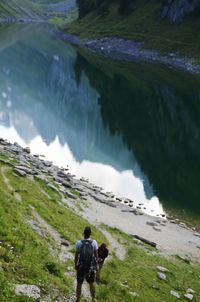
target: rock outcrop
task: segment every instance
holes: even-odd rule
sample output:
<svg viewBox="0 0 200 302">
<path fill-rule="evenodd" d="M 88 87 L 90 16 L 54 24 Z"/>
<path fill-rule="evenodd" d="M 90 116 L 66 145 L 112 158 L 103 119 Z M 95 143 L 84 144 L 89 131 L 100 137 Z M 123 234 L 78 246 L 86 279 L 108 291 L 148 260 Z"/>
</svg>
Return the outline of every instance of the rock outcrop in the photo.
<svg viewBox="0 0 200 302">
<path fill-rule="evenodd" d="M 172 22 L 178 22 L 182 20 L 183 18 L 191 13 L 197 12 L 200 11 L 200 0 L 164 0 L 163 3 L 161 15 L 161 18 L 165 18 L 167 17 Z"/>
</svg>

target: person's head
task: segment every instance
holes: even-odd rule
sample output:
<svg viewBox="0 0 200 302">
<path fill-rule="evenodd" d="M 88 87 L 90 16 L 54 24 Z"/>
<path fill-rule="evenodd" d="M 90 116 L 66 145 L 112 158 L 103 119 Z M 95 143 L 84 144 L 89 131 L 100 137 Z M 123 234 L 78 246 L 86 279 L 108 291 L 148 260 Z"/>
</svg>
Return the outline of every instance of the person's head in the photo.
<svg viewBox="0 0 200 302">
<path fill-rule="evenodd" d="M 100 247 L 103 248 L 107 248 L 107 247 L 106 243 L 102 243 Z"/>
<path fill-rule="evenodd" d="M 83 235 L 84 233 L 84 238 L 86 239 L 90 237 L 91 233 L 91 229 L 88 225 L 87 227 L 85 227 L 84 231 Z"/>
</svg>

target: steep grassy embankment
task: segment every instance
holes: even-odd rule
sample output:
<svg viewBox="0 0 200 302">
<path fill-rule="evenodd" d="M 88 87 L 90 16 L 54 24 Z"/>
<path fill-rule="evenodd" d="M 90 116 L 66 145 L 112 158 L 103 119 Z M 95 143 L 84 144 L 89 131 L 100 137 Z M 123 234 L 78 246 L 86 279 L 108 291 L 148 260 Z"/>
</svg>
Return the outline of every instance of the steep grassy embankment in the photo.
<svg viewBox="0 0 200 302">
<path fill-rule="evenodd" d="M 81 236 L 84 226 L 88 223 L 71 211 L 68 207 L 61 203 L 61 196 L 53 189 L 45 185 L 45 182 L 41 180 L 33 180 L 26 178 L 13 176 L 13 165 L 18 162 L 14 159 L 7 159 L 7 156 L 3 155 L 0 158 L 0 214 L 1 218 L 0 225 L 0 301 L 34 301 L 27 297 L 16 296 L 14 293 L 14 284 L 33 284 L 38 286 L 41 291 L 41 296 L 45 300 L 48 296 L 54 300 L 64 301 L 64 297 L 68 297 L 73 290 L 73 279 L 66 271 L 73 271 L 73 249 L 75 241 Z M 62 248 L 61 241 L 68 242 L 69 246 L 64 252 L 68 254 L 67 257 L 64 253 L 61 257 Z M 98 230 L 93 228 L 95 235 L 99 241 L 105 240 Z"/>
<path fill-rule="evenodd" d="M 75 3 L 75 0 L 67 0 L 69 1 L 61 0 L 41 0 L 37 1 L 31 0 L 9 0 L 7 1 L 3 0 L 0 4 L 0 22 L 4 22 L 8 23 L 16 21 L 22 21 L 20 22 L 26 21 L 30 22 L 31 21 L 43 21 L 47 20 L 51 22 L 57 23 L 61 25 L 62 23 L 66 24 L 75 19 L 77 19 L 77 11 Z"/>
<path fill-rule="evenodd" d="M 57 4 L 59 7 L 59 11 L 60 9 L 60 3 L 65 3 L 65 1 L 59 0 L 54 1 L 52 0 L 41 0 L 37 1 L 29 0 L 2 0 L 0 4 L 0 20 L 5 19 L 10 17 L 20 19 L 18 18 L 27 19 L 37 19 L 41 18 L 48 17 L 48 13 L 56 14 L 57 12 Z M 63 14 L 67 13 L 66 12 L 65 6 L 63 6 Z"/>
<path fill-rule="evenodd" d="M 28 18 L 32 19 L 37 18 L 43 15 L 43 14 L 38 3 L 36 3 L 30 0 L 10 0 L 8 1 L 2 0 L 0 4 L 0 17 L 3 18 L 7 17 L 24 18 Z"/>
<path fill-rule="evenodd" d="M 144 1 L 146 0 L 137 0 L 133 1 L 129 0 L 125 1 L 120 1 L 116 0 L 110 1 L 98 1 L 88 0 L 86 1 L 78 0 L 79 10 L 79 20 L 73 23 L 70 28 L 71 32 L 79 35 L 83 38 L 90 39 L 98 37 L 111 36 L 118 36 L 126 39 L 130 39 L 145 42 L 144 46 L 147 48 L 157 49 L 164 53 L 171 52 L 176 52 L 181 55 L 193 56 L 198 63 L 200 56 L 200 30 L 199 10 L 198 8 L 189 14 L 185 14 L 183 18 L 178 19 L 175 23 L 167 17 L 162 19 L 161 16 L 164 11 L 162 5 L 162 1 L 158 0 Z M 177 12 L 181 11 L 177 5 Z"/>
</svg>

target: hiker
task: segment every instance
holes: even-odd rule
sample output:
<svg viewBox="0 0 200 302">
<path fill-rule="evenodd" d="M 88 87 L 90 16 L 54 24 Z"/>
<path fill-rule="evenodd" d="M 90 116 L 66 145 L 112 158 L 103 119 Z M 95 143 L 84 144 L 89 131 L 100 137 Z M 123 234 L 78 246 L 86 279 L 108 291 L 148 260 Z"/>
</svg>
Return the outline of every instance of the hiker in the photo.
<svg viewBox="0 0 200 302">
<path fill-rule="evenodd" d="M 95 273 L 98 269 L 98 252 L 97 254 L 98 246 L 96 240 L 93 240 L 90 238 L 91 234 L 91 228 L 89 227 L 85 227 L 84 232 L 84 240 L 81 240 L 77 241 L 76 246 L 75 261 L 75 268 L 77 272 L 77 282 L 76 295 L 77 297 L 76 302 L 80 301 L 82 285 L 85 278 L 88 283 L 89 283 L 90 288 L 90 292 L 92 299 L 92 301 L 95 301 L 95 283 L 94 285 L 95 277 Z"/>
<path fill-rule="evenodd" d="M 108 257 L 109 251 L 107 247 L 106 243 L 103 243 L 99 246 L 98 251 L 98 260 L 99 268 L 96 275 L 96 282 L 99 283 L 100 281 L 100 273 L 104 263 L 105 259 Z"/>
</svg>

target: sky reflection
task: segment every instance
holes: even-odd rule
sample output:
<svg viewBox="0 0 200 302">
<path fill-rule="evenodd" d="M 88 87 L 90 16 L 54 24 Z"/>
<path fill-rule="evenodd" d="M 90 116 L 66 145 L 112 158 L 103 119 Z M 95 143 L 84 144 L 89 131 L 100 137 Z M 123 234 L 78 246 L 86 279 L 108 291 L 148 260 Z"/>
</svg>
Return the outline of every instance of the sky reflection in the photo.
<svg viewBox="0 0 200 302">
<path fill-rule="evenodd" d="M 54 141 L 48 145 L 42 140 L 41 136 L 37 136 L 28 144 L 21 138 L 14 127 L 12 126 L 8 128 L 0 124 L 0 136 L 5 139 L 8 139 L 11 143 L 18 142 L 22 147 L 29 146 L 31 149 L 32 154 L 44 155 L 46 160 L 50 160 L 56 165 L 60 167 L 69 167 L 71 173 L 75 175 L 78 178 L 85 177 L 92 183 L 101 186 L 106 191 L 112 192 L 116 194 L 116 196 L 129 198 L 133 200 L 138 204 L 142 203 L 146 209 L 145 210 L 146 214 L 154 215 L 164 213 L 162 206 L 156 196 L 155 196 L 148 200 L 145 193 L 143 183 L 140 178 L 135 176 L 132 170 L 125 170 L 121 172 L 118 171 L 111 166 L 100 163 L 91 162 L 87 160 L 83 160 L 82 162 L 78 162 L 73 155 L 67 143 L 63 145 L 60 144 L 57 136 Z"/>
</svg>

